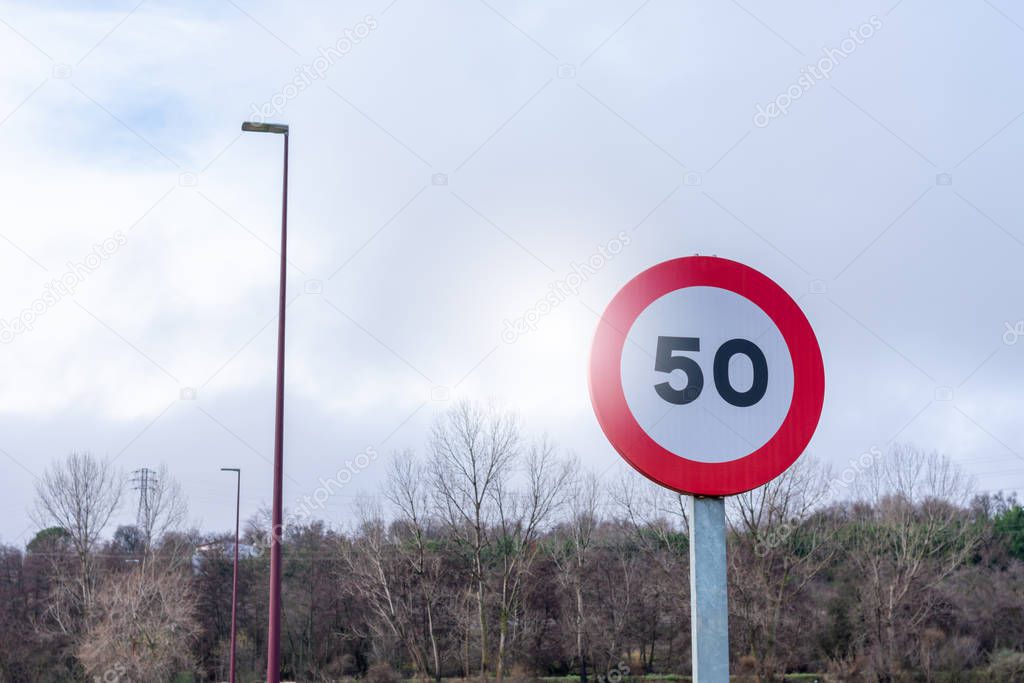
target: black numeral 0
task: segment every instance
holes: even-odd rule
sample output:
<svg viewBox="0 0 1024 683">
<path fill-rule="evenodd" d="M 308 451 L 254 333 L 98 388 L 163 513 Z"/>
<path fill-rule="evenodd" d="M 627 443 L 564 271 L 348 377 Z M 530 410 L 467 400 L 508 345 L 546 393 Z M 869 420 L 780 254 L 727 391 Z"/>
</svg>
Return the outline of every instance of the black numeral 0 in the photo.
<svg viewBox="0 0 1024 683">
<path fill-rule="evenodd" d="M 740 407 L 749 407 L 761 400 L 766 392 L 768 379 L 768 371 L 765 357 L 760 348 L 751 341 L 743 339 L 733 339 L 724 343 L 716 353 L 714 360 L 714 377 L 716 388 L 723 399 L 730 404 Z M 737 392 L 731 384 L 729 373 L 729 363 L 732 357 L 738 354 L 746 355 L 751 362 L 753 370 L 753 380 L 749 389 L 744 392 Z"/>
<path fill-rule="evenodd" d="M 743 339 L 732 339 L 722 344 L 715 355 L 713 369 L 715 386 L 720 396 L 729 404 L 739 407 L 749 407 L 760 401 L 766 393 L 768 381 L 768 371 L 766 359 L 760 348 L 751 341 Z M 659 396 L 667 402 L 677 405 L 685 405 L 695 400 L 702 391 L 704 383 L 703 372 L 694 359 L 683 356 L 672 355 L 674 351 L 700 351 L 700 338 L 659 336 L 655 362 L 655 371 L 669 373 L 677 369 L 684 371 L 687 377 L 687 385 L 682 390 L 674 389 L 668 381 L 653 386 Z M 747 356 L 751 363 L 753 372 L 753 380 L 750 388 L 742 392 L 738 391 L 732 386 L 729 374 L 729 364 L 732 357 L 739 354 Z"/>
</svg>

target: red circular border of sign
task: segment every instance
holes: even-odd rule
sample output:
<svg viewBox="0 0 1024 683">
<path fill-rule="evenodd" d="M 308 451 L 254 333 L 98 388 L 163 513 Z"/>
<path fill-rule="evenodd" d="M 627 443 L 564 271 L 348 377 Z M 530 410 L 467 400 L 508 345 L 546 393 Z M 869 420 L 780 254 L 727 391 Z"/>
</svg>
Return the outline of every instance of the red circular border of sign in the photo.
<svg viewBox="0 0 1024 683">
<path fill-rule="evenodd" d="M 656 483 L 682 493 L 709 496 L 733 495 L 761 486 L 781 474 L 799 457 L 815 431 L 821 413 L 824 397 L 824 370 L 820 347 L 808 321 L 793 299 L 777 284 L 765 275 L 741 263 L 716 257 L 693 256 L 674 259 L 658 264 L 639 274 L 624 286 L 611 301 L 599 323 L 591 352 L 589 378 L 591 400 L 600 426 L 613 446 L 631 466 Z M 729 290 L 750 300 L 767 314 L 782 334 L 792 359 L 794 387 L 789 410 L 778 430 L 763 446 L 748 455 L 727 462 L 711 463 L 689 460 L 666 449 L 652 439 L 637 422 L 626 402 L 621 379 L 621 357 L 628 332 L 641 312 L 657 299 L 673 291 L 694 286 L 708 286 Z"/>
</svg>

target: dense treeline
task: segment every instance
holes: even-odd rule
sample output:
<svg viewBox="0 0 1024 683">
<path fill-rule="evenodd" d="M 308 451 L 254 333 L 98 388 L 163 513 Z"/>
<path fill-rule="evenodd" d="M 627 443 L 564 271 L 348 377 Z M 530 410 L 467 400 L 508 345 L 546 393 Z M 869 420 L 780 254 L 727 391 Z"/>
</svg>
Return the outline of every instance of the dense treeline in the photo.
<svg viewBox="0 0 1024 683">
<path fill-rule="evenodd" d="M 356 503 L 358 521 L 342 530 L 307 514 L 293 516 L 284 537 L 283 666 L 290 681 L 330 681 L 356 677 L 383 683 L 401 678 L 566 676 L 614 682 L 627 675 L 689 672 L 690 638 L 686 498 L 658 489 L 631 472 L 601 479 L 542 440 L 530 442 L 513 417 L 463 403 L 438 422 L 423 455 L 394 454 L 384 489 Z M 899 445 L 883 453 L 875 448 L 836 474 L 806 459 L 767 487 L 729 499 L 730 626 L 733 670 L 754 680 L 778 680 L 783 672 L 817 672 L 840 681 L 1024 681 L 1024 510 L 1011 498 L 978 495 L 947 458 Z M 185 502 L 169 471 L 160 471 L 147 516 L 136 526 L 106 529 L 124 490 L 124 481 L 109 465 L 87 454 L 72 454 L 39 481 L 35 517 L 41 530 L 25 549 L 0 547 L 0 681 L 127 681 L 226 680 L 232 568 L 230 538 L 181 531 Z M 265 515 L 246 524 L 244 543 L 257 550 L 240 563 L 238 660 L 242 681 L 262 680 L 265 659 L 268 569 Z"/>
</svg>

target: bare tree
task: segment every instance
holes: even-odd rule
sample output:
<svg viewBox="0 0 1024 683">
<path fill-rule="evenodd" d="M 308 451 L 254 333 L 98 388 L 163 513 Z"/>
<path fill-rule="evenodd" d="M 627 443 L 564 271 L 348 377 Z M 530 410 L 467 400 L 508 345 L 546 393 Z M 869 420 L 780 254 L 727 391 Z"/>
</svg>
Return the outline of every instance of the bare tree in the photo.
<svg viewBox="0 0 1024 683">
<path fill-rule="evenodd" d="M 627 468 L 622 468 L 621 484 L 613 489 L 612 497 L 632 533 L 635 542 L 643 554 L 648 567 L 638 575 L 650 595 L 646 596 L 652 605 L 661 605 L 667 592 L 684 616 L 689 614 L 689 581 L 685 580 L 689 570 L 688 546 L 689 527 L 684 496 L 655 485 Z M 641 664 L 646 672 L 653 671 L 658 641 L 664 634 L 659 632 L 659 619 L 648 619 L 640 643 Z M 635 567 L 625 560 L 621 563 L 623 573 L 635 571 Z M 661 580 L 648 580 L 651 568 L 657 569 Z M 670 641 L 677 634 L 668 634 Z"/>
<path fill-rule="evenodd" d="M 600 480 L 595 473 L 582 471 L 580 463 L 577 459 L 572 461 L 572 469 L 567 498 L 568 518 L 564 526 L 566 542 L 555 547 L 553 558 L 558 566 L 563 580 L 574 593 L 574 611 L 575 645 L 581 683 L 586 683 L 588 674 L 587 669 L 586 617 L 587 613 L 584 602 L 584 582 L 587 575 L 589 555 L 595 538 L 595 531 L 601 522 L 603 507 Z"/>
<path fill-rule="evenodd" d="M 681 535 L 688 536 L 689 528 L 686 512 L 686 499 L 684 495 L 659 486 L 638 475 L 629 468 L 624 467 L 620 469 L 619 485 L 611 489 L 612 500 L 642 542 L 669 545 L 673 545 L 675 539 Z"/>
<path fill-rule="evenodd" d="M 348 580 L 346 584 L 356 597 L 365 603 L 371 610 L 370 625 L 376 636 L 378 647 L 395 640 L 399 646 L 406 649 L 418 674 L 425 671 L 424 657 L 411 633 L 411 616 L 408 596 L 399 573 L 396 548 L 378 501 L 363 497 L 356 501 L 359 524 L 352 543 L 343 554 Z"/>
<path fill-rule="evenodd" d="M 472 556 L 472 576 L 475 587 L 478 624 L 480 631 L 480 675 L 485 677 L 488 666 L 488 630 L 485 601 L 485 581 L 484 552 L 490 542 L 488 529 L 497 516 L 493 493 L 509 475 L 520 448 L 520 425 L 514 417 L 467 402 L 460 402 L 435 424 L 431 445 L 430 473 L 434 503 L 440 517 L 446 522 L 454 539 L 468 547 Z"/>
<path fill-rule="evenodd" d="M 68 540 L 77 560 L 77 576 L 57 580 L 57 594 L 51 604 L 51 615 L 60 630 L 66 633 L 76 633 L 82 618 L 88 616 L 98 580 L 97 568 L 94 553 L 120 502 L 124 484 L 123 474 L 107 461 L 101 460 L 87 452 L 73 452 L 63 460 L 48 467 L 36 485 L 36 500 L 32 515 L 34 521 L 42 528 L 57 527 L 66 531 Z"/>
<path fill-rule="evenodd" d="M 784 667 L 778 656 L 780 632 L 785 615 L 792 613 L 796 598 L 812 579 L 832 560 L 835 550 L 830 526 L 814 515 L 828 495 L 829 471 L 812 459 L 803 458 L 784 473 L 764 486 L 730 498 L 730 519 L 732 547 L 729 557 L 734 595 L 732 610 L 740 616 L 740 623 L 747 627 L 741 640 L 749 649 L 755 661 L 755 672 L 758 680 L 774 680 Z"/>
<path fill-rule="evenodd" d="M 849 558 L 863 575 L 862 607 L 876 647 L 874 653 L 880 677 L 890 681 L 896 676 L 910 648 L 900 646 L 920 629 L 937 608 L 936 589 L 970 558 L 980 539 L 980 531 L 963 508 L 971 492 L 972 482 L 946 457 L 934 452 L 927 453 L 908 445 L 896 445 L 857 481 L 860 504 L 854 511 L 855 535 Z"/>
<path fill-rule="evenodd" d="M 510 621 L 516 614 L 524 580 L 528 575 L 540 548 L 538 537 L 562 503 L 565 489 L 571 473 L 571 462 L 558 459 L 553 445 L 545 438 L 530 447 L 524 462 L 525 488 L 520 491 L 511 486 L 508 478 L 498 478 L 489 492 L 497 512 L 497 521 L 495 531 L 498 535 L 496 546 L 500 564 L 499 610 L 498 639 L 495 672 L 497 681 L 503 681 L 505 659 L 510 637 L 509 632 Z"/>
<path fill-rule="evenodd" d="M 435 681 L 440 682 L 442 673 L 439 642 L 437 634 L 436 613 L 440 592 L 440 560 L 427 552 L 427 537 L 432 523 L 430 515 L 431 503 L 426 470 L 410 451 L 393 456 L 384 495 L 397 511 L 400 527 L 409 537 L 408 550 L 403 554 L 411 569 L 416 580 L 424 617 L 426 633 L 429 643 Z"/>
<path fill-rule="evenodd" d="M 87 672 L 104 680 L 113 679 L 157 683 L 174 679 L 175 675 L 192 667 L 191 647 L 199 631 L 196 615 L 197 606 L 189 575 L 179 568 L 160 568 L 152 564 L 143 564 L 132 571 L 110 577 L 96 595 L 95 606 L 77 653 Z"/>
</svg>

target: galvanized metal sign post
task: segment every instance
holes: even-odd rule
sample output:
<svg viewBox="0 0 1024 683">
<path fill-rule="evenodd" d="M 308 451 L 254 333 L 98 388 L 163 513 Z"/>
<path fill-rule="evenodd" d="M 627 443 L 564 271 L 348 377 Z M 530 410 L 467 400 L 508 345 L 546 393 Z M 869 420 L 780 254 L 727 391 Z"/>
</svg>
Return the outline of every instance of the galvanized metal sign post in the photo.
<svg viewBox="0 0 1024 683">
<path fill-rule="evenodd" d="M 722 258 L 693 256 L 663 262 L 639 274 L 616 294 L 599 322 L 590 358 L 590 394 L 597 418 L 609 441 L 629 464 L 656 483 L 692 497 L 689 505 L 693 674 L 696 683 L 728 683 L 729 660 L 724 497 L 759 487 L 784 472 L 805 449 L 818 423 L 824 398 L 824 371 L 820 349 L 810 325 L 794 300 L 772 280 L 748 266 Z"/>
</svg>

